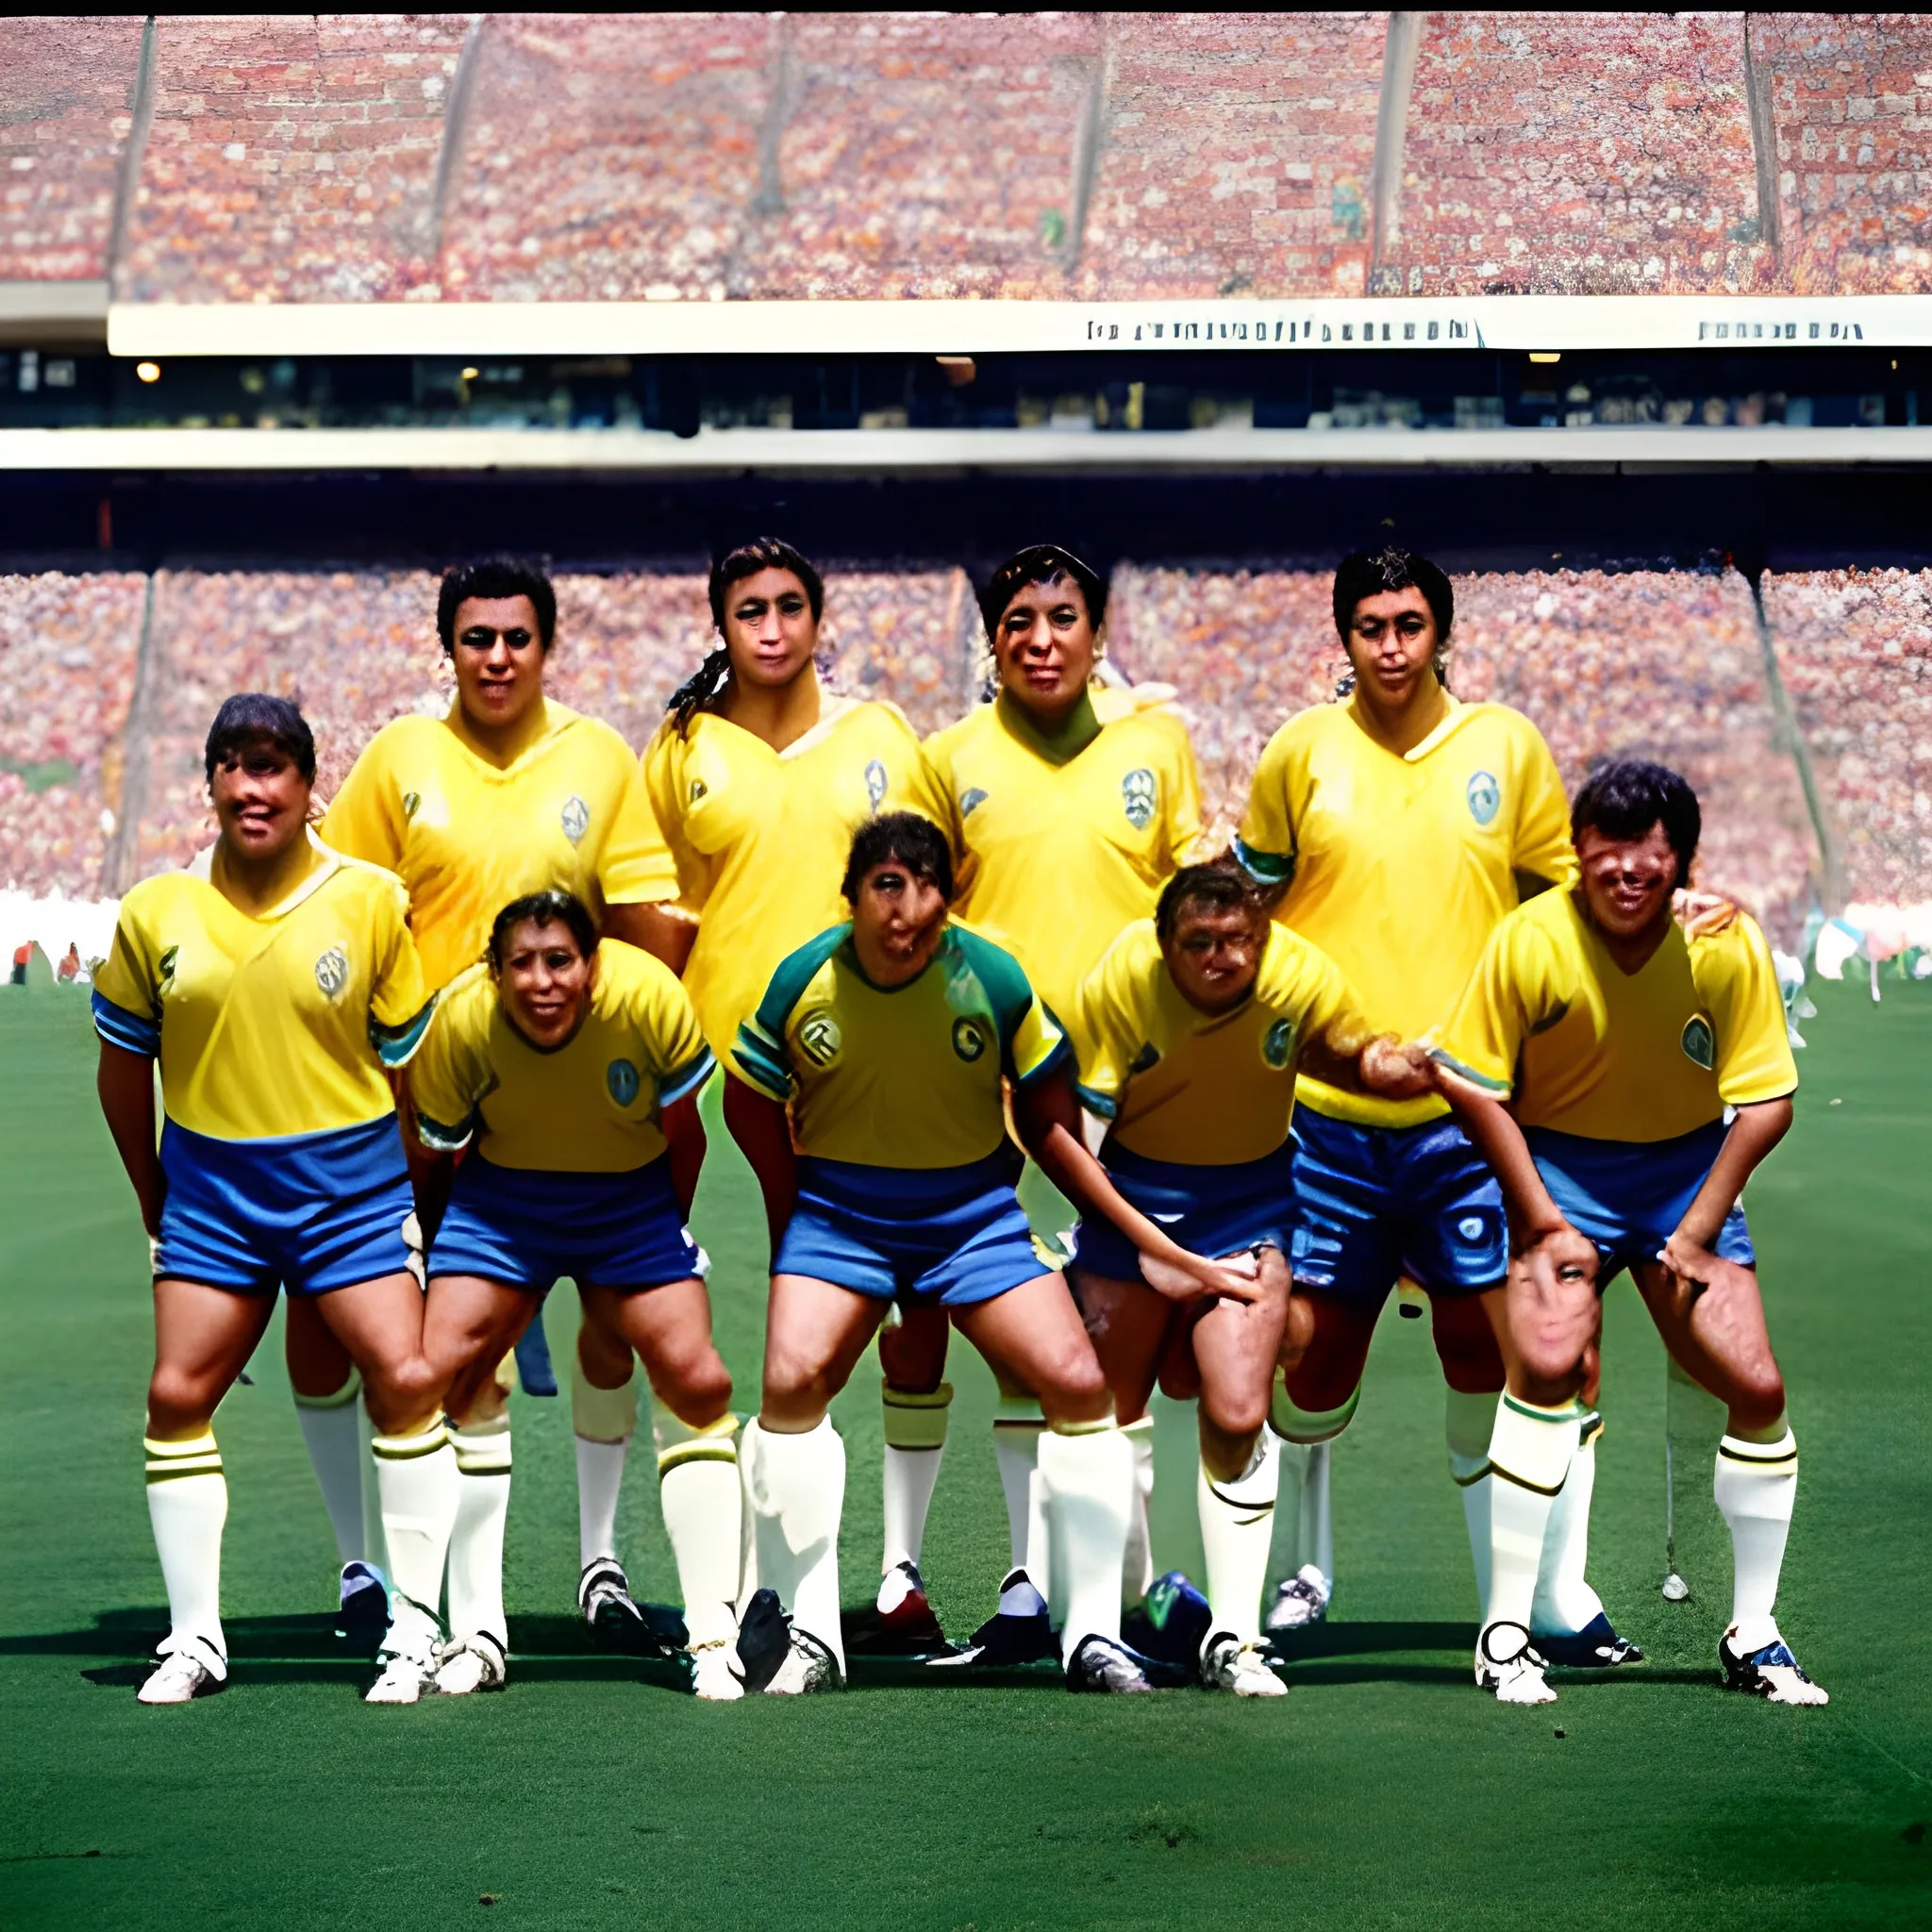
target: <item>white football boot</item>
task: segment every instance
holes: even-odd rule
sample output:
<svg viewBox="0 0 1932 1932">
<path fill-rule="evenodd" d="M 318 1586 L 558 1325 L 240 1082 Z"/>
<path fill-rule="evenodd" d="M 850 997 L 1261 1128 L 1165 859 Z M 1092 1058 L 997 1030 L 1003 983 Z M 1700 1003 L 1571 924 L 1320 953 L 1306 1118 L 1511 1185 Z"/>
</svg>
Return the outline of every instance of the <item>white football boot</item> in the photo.
<svg viewBox="0 0 1932 1932">
<path fill-rule="evenodd" d="M 1203 1652 L 1200 1669 L 1201 1680 L 1205 1688 L 1230 1690 L 1241 1697 L 1274 1697 L 1287 1694 L 1289 1686 L 1270 1668 L 1260 1646 L 1256 1643 L 1241 1644 L 1232 1634 L 1224 1631 L 1211 1635 Z"/>
<path fill-rule="evenodd" d="M 442 1695 L 462 1695 L 504 1690 L 507 1679 L 507 1654 L 490 1632 L 476 1632 L 442 1647 L 434 1679 L 434 1690 Z"/>
<path fill-rule="evenodd" d="M 1324 1620 L 1332 1591 L 1332 1582 L 1311 1562 L 1278 1586 L 1276 1597 L 1266 1617 L 1266 1627 L 1271 1633 L 1303 1628 Z"/>
<path fill-rule="evenodd" d="M 1544 1680 L 1545 1659 L 1533 1647 L 1528 1630 L 1521 1624 L 1498 1621 L 1485 1625 L 1479 1635 L 1474 1662 L 1474 1676 L 1478 1688 L 1492 1692 L 1499 1703 L 1530 1706 L 1557 1702 L 1557 1694 Z"/>
<path fill-rule="evenodd" d="M 377 1705 L 413 1705 L 428 1690 L 433 1690 L 443 1634 L 436 1617 L 409 1599 L 399 1594 L 392 1599 L 391 1626 L 376 1657 L 378 1674 L 363 1700 Z"/>
<path fill-rule="evenodd" d="M 222 1690 L 226 1682 L 227 1661 L 204 1638 L 170 1636 L 158 1652 L 156 1667 L 138 1690 L 138 1701 L 150 1706 L 183 1704 Z"/>
<path fill-rule="evenodd" d="M 1771 1642 L 1744 1655 L 1733 1648 L 1738 1627 L 1733 1624 L 1720 1641 L 1719 1652 L 1727 1688 L 1777 1704 L 1799 1706 L 1823 1706 L 1829 1703 L 1828 1693 L 1807 1675 L 1780 1634 L 1774 1632 Z"/>
<path fill-rule="evenodd" d="M 695 1696 L 704 1701 L 734 1701 L 744 1697 L 746 1688 L 741 1678 L 732 1668 L 734 1653 L 731 1642 L 719 1641 L 692 1646 L 691 1653 L 692 1667 L 692 1691 Z"/>
</svg>

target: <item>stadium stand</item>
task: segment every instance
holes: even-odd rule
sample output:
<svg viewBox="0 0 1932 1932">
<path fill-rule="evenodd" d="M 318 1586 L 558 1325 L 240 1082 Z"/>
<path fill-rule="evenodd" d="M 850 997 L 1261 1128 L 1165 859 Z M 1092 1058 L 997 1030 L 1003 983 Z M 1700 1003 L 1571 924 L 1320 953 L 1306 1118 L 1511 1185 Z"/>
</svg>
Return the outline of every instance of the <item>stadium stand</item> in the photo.
<svg viewBox="0 0 1932 1932">
<path fill-rule="evenodd" d="M 1889 570 L 1870 573 L 1842 571 L 1766 576 L 1762 590 L 1783 678 L 1811 758 L 1827 820 L 1839 847 L 1848 898 L 1869 904 L 1906 906 L 1932 901 L 1932 573 Z"/>
<path fill-rule="evenodd" d="M 1739 15 L 1450 12 L 1424 15 L 1407 117 L 1398 232 L 1383 247 L 1407 292 L 1655 292 L 1755 289 L 1771 279 L 1773 252 L 1760 242 L 1741 25 Z"/>
<path fill-rule="evenodd" d="M 0 887 L 84 899 L 100 892 L 102 869 L 123 790 L 124 736 L 133 696 L 147 579 L 134 574 L 50 575 L 0 576 Z"/>
<path fill-rule="evenodd" d="M 139 20 L 0 19 L 0 153 L 8 161 L 0 281 L 116 276 L 122 294 L 139 300 L 566 299 L 945 295 L 1148 297 L 1384 292 L 1923 290 L 1932 264 L 1924 101 L 1932 91 L 1932 27 L 1911 15 L 1440 13 L 1416 16 L 1412 84 L 1381 89 L 1391 16 L 1380 14 L 905 14 L 158 16 L 147 131 L 123 261 L 106 261 L 142 40 Z M 1377 238 L 1374 165 L 1382 114 L 1390 156 L 1402 155 Z M 1758 182 L 1776 183 L 1776 208 L 1758 208 Z"/>
<path fill-rule="evenodd" d="M 123 271 L 127 299 L 197 301 L 400 299 L 420 291 L 433 293 L 433 186 L 447 99 L 468 22 L 465 15 L 308 16 L 164 17 L 158 20 L 153 112 Z"/>
<path fill-rule="evenodd" d="M 0 280 L 62 281 L 106 278 L 121 150 L 131 126 L 130 109 L 142 28 L 139 18 L 14 18 L 0 24 Z"/>
</svg>

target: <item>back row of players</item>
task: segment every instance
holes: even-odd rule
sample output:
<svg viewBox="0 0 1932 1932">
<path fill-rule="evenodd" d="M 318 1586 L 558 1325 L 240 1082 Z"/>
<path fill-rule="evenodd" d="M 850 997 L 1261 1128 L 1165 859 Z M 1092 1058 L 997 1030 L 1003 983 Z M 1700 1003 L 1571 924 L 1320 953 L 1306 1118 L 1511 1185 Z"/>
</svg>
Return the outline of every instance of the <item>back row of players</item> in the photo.
<svg viewBox="0 0 1932 1932">
<path fill-rule="evenodd" d="M 615 1551 L 615 1520 L 642 1359 L 696 1691 L 709 1698 L 829 1689 L 845 1676 L 837 1563 L 845 1457 L 826 1409 L 876 1332 L 885 1377 L 885 1544 L 874 1639 L 941 1648 L 917 1564 L 947 1428 L 947 1336 L 957 1325 L 995 1368 L 1012 1566 L 967 1662 L 1059 1657 L 1073 1689 L 1144 1690 L 1164 1673 L 1122 1638 L 1122 1606 L 1147 1592 L 1152 1387 L 1198 1395 L 1207 1600 L 1184 1661 L 1210 1688 L 1279 1695 L 1262 1633 L 1274 1504 L 1285 1483 L 1297 1512 L 1295 1568 L 1267 1610 L 1272 1629 L 1321 1617 L 1332 1589 L 1326 1449 L 1353 1417 L 1373 1327 L 1399 1279 L 1425 1294 L 1448 1386 L 1446 1431 L 1483 1604 L 1475 1679 L 1507 1702 L 1547 1701 L 1546 1665 L 1633 1662 L 1585 1579 L 1601 1284 L 1627 1265 L 1676 1361 L 1729 1407 L 1714 1487 L 1733 1536 L 1736 1599 L 1720 1657 L 1728 1685 L 1782 1702 L 1822 1702 L 1772 1618 L 1797 1465 L 1737 1197 L 1790 1122 L 1795 1077 L 1765 940 L 1728 904 L 1685 900 L 1700 824 L 1690 788 L 1656 765 L 1612 765 L 1567 805 L 1547 746 L 1522 714 L 1450 693 L 1451 586 L 1433 563 L 1395 550 L 1343 559 L 1333 598 L 1353 694 L 1289 721 L 1266 748 L 1232 853 L 1208 856 L 1187 730 L 1163 695 L 1107 684 L 1104 581 L 1063 548 L 1023 550 L 985 588 L 994 698 L 922 745 L 896 708 L 825 692 L 814 667 L 823 583 L 790 545 L 761 538 L 723 557 L 709 580 L 718 640 L 638 764 L 617 734 L 544 696 L 556 599 L 541 574 L 503 558 L 450 572 L 437 616 L 458 685 L 450 713 L 381 730 L 312 827 L 313 741 L 286 700 L 232 697 L 209 732 L 207 767 L 220 838 L 203 862 L 134 888 L 95 988 L 103 1105 L 153 1240 L 158 1357 L 147 1401 L 148 1498 L 173 1622 L 142 1698 L 183 1702 L 226 1681 L 218 1592 L 225 1489 L 210 1420 L 287 1288 L 290 1374 L 343 1559 L 343 1615 L 381 1631 L 373 1702 L 500 1688 L 508 1664 L 500 1570 L 511 1463 L 507 1358 L 557 1278 L 578 1282 L 583 1322 L 571 1366 L 586 1616 L 605 1634 L 644 1629 Z M 724 1118 L 765 1192 L 773 1269 L 760 1409 L 740 1433 L 688 1218 L 706 1145 L 696 1096 L 722 1064 Z M 1081 1211 L 1067 1257 L 1041 1250 L 1017 1202 L 1018 1141 Z M 1137 1629 L 1181 1627 L 1171 1584 Z"/>
</svg>

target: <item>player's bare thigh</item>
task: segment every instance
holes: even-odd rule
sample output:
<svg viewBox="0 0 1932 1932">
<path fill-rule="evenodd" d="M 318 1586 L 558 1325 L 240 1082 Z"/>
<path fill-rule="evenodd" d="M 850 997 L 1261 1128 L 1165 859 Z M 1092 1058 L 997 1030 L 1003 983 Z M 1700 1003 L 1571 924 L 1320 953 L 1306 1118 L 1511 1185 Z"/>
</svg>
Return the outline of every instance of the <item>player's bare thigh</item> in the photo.
<svg viewBox="0 0 1932 1932">
<path fill-rule="evenodd" d="M 889 1303 L 810 1276 L 782 1274 L 772 1276 L 759 1414 L 761 1425 L 798 1433 L 815 1427 L 845 1383 L 883 1318 Z"/>
<path fill-rule="evenodd" d="M 730 1406 L 732 1380 L 713 1342 L 708 1297 L 703 1280 L 690 1277 L 648 1288 L 636 1289 L 580 1283 L 579 1295 L 588 1322 L 622 1340 L 626 1354 L 635 1349 L 657 1397 L 689 1425 L 699 1428 L 718 1420 Z"/>
<path fill-rule="evenodd" d="M 1289 1319 L 1292 1285 L 1286 1258 L 1278 1249 L 1266 1245 L 1257 1252 L 1258 1297 L 1249 1304 L 1218 1299 L 1192 1322 L 1191 1333 L 1191 1352 L 1199 1370 L 1204 1440 L 1208 1427 L 1231 1442 L 1252 1443 L 1267 1417 L 1274 1371 Z"/>
<path fill-rule="evenodd" d="M 1737 1424 L 1757 1427 L 1773 1424 L 1785 1408 L 1785 1387 L 1771 1343 L 1755 1269 L 1732 1263 L 1720 1285 L 1701 1290 L 1683 1282 L 1658 1262 L 1645 1262 L 1632 1269 L 1631 1273 L 1668 1350 L 1689 1375 L 1728 1406 Z"/>
<path fill-rule="evenodd" d="M 147 1399 L 147 1431 L 158 1440 L 181 1440 L 206 1427 L 218 1406 L 259 1342 L 275 1309 L 273 1294 L 254 1294 L 163 1276 L 153 1283 L 157 1345 Z"/>
<path fill-rule="evenodd" d="M 459 1421 L 478 1421 L 502 1407 L 496 1377 L 497 1365 L 515 1344 L 541 1304 L 531 1291 L 478 1277 L 441 1274 L 430 1278 L 424 1317 L 424 1352 L 450 1416 Z"/>
<path fill-rule="evenodd" d="M 1046 1273 L 991 1299 L 953 1309 L 954 1323 L 1004 1379 L 1008 1375 L 1037 1395 L 1049 1424 L 1104 1420 L 1112 1406 L 1112 1392 L 1062 1274 Z"/>
<path fill-rule="evenodd" d="M 1087 1333 L 1112 1392 L 1117 1420 L 1125 1424 L 1145 1414 L 1173 1327 L 1187 1317 L 1183 1307 L 1140 1282 L 1121 1279 L 1082 1268 L 1074 1272 L 1069 1281 Z"/>
</svg>

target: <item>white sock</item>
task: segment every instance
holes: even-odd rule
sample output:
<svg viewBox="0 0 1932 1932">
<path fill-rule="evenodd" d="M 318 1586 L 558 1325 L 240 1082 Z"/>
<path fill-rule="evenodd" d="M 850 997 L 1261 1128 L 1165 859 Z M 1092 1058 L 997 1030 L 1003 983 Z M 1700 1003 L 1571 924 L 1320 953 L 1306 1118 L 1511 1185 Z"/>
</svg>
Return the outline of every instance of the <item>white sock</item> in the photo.
<svg viewBox="0 0 1932 1932">
<path fill-rule="evenodd" d="M 380 1501 L 372 1447 L 375 1430 L 368 1411 L 366 1398 L 357 1403 L 358 1427 L 358 1462 L 362 1530 L 362 1561 L 387 1576 L 389 1573 L 389 1558 L 383 1536 Z"/>
<path fill-rule="evenodd" d="M 891 1574 L 902 1561 L 917 1566 L 921 1557 L 924 1534 L 943 1456 L 952 1385 L 943 1382 L 930 1393 L 895 1389 L 888 1379 L 881 1386 L 884 1435 L 882 1575 Z"/>
<path fill-rule="evenodd" d="M 1131 1498 L 1128 1534 L 1122 1576 L 1122 1601 L 1128 1607 L 1143 1599 L 1155 1576 L 1151 1541 L 1150 1502 L 1154 1485 L 1154 1421 L 1151 1413 L 1121 1427 L 1131 1445 L 1134 1458 L 1134 1486 Z"/>
<path fill-rule="evenodd" d="M 1596 1465 L 1596 1445 L 1603 1427 L 1600 1416 L 1592 1411 L 1582 1420 L 1580 1443 L 1571 1461 L 1569 1476 L 1550 1513 L 1532 1613 L 1533 1631 L 1568 1635 L 1582 1630 L 1604 1612 L 1600 1598 L 1586 1579 L 1590 1521 Z"/>
<path fill-rule="evenodd" d="M 1008 1515 L 1010 1570 L 1025 1572 L 1025 1581 L 1002 1592 L 999 1607 L 1002 1615 L 1037 1615 L 1047 1607 L 1051 1588 L 1049 1541 L 1046 1531 L 1044 1491 L 1040 1481 L 1038 1458 L 1044 1420 L 1037 1400 L 1030 1397 L 1000 1394 L 993 1425 L 996 1458 Z"/>
<path fill-rule="evenodd" d="M 654 1418 L 661 1512 L 677 1568 L 691 1648 L 731 1641 L 737 1627 L 733 1607 L 740 1580 L 742 1491 L 735 1436 L 739 1418 L 729 1413 L 696 1430 L 664 1408 Z"/>
<path fill-rule="evenodd" d="M 1048 1569 L 1057 1593 L 1063 1588 L 1062 1657 L 1070 1659 L 1088 1635 L 1120 1641 L 1120 1585 L 1133 1491 L 1133 1451 L 1125 1435 L 1110 1421 L 1087 1426 L 1079 1433 L 1044 1432 L 1039 1441 L 1040 1473 L 1045 1491 L 1049 1547 Z"/>
<path fill-rule="evenodd" d="M 1733 1544 L 1735 1647 L 1746 1655 L 1773 1641 L 1777 1634 L 1774 1609 L 1795 1497 L 1798 1448 L 1789 1424 L 1775 1442 L 1754 1442 L 1725 1434 L 1716 1455 L 1713 1497 L 1730 1530 Z"/>
<path fill-rule="evenodd" d="M 586 1567 L 598 1557 L 615 1557 L 615 1525 L 629 1442 L 638 1422 L 639 1380 L 634 1370 L 625 1383 L 612 1390 L 598 1389 L 585 1377 L 578 1351 L 573 1351 L 571 1390 L 579 1504 L 580 1566 Z"/>
<path fill-rule="evenodd" d="M 1280 1480 L 1285 1489 L 1291 1484 L 1296 1505 L 1294 1560 L 1296 1570 L 1311 1564 L 1333 1585 L 1333 1556 L 1329 1478 L 1331 1459 L 1329 1442 L 1306 1443 L 1283 1441 L 1280 1459 Z"/>
<path fill-rule="evenodd" d="M 222 1537 L 227 1509 L 227 1493 L 221 1457 L 211 1430 L 187 1441 L 144 1441 L 149 1514 L 169 1603 L 171 1629 L 162 1650 L 172 1650 L 178 1640 L 197 1639 L 224 1661 L 227 1656 L 219 1609 Z"/>
<path fill-rule="evenodd" d="M 1208 1594 L 1213 1616 L 1212 1632 L 1229 1631 L 1243 1644 L 1260 1641 L 1261 1597 L 1266 1586 L 1280 1469 L 1277 1436 L 1264 1426 L 1243 1474 L 1231 1481 L 1211 1478 L 1204 1463 L 1198 1470 L 1197 1500 L 1207 1573 Z"/>
<path fill-rule="evenodd" d="M 842 1676 L 846 1668 L 840 1620 L 838 1541 L 842 1513 L 846 1460 L 844 1444 L 827 1418 L 803 1434 L 769 1431 L 756 1418 L 746 1425 L 741 1461 L 746 1497 L 754 1514 L 759 1583 L 774 1590 L 796 1625 L 823 1641 L 836 1657 Z"/>
<path fill-rule="evenodd" d="M 381 1500 L 384 1533 L 390 1557 L 391 1592 L 415 1604 L 434 1619 L 438 1617 L 446 1557 L 457 1510 L 459 1479 L 446 1422 L 440 1416 L 428 1428 L 409 1436 L 376 1435 L 372 1445 Z"/>
<path fill-rule="evenodd" d="M 332 1395 L 311 1396 L 296 1391 L 293 1398 L 301 1429 L 330 1521 L 341 1564 L 366 1559 L 362 1507 L 363 1447 L 359 1410 L 360 1376 L 352 1367 L 347 1382 Z"/>
<path fill-rule="evenodd" d="M 448 1554 L 449 1632 L 455 1640 L 480 1633 L 490 1634 L 508 1652 L 508 1633 L 502 1584 L 504 1541 L 511 1482 L 510 1417 L 508 1413 L 453 1429 L 458 1503 Z"/>
<path fill-rule="evenodd" d="M 1580 1412 L 1574 1402 L 1555 1409 L 1529 1405 L 1507 1393 L 1499 1398 L 1490 1451 L 1491 1469 L 1491 1579 L 1484 1623 L 1507 1623 L 1529 1628 L 1536 1585 L 1552 1505 L 1562 1488 L 1578 1441 Z"/>
<path fill-rule="evenodd" d="M 1445 1389 L 1445 1434 L 1451 1477 L 1461 1495 L 1477 1591 L 1479 1622 L 1486 1616 L 1490 1581 L 1491 1528 L 1489 1446 L 1494 1426 L 1497 1400 L 1495 1393 L 1473 1393 Z"/>
</svg>

